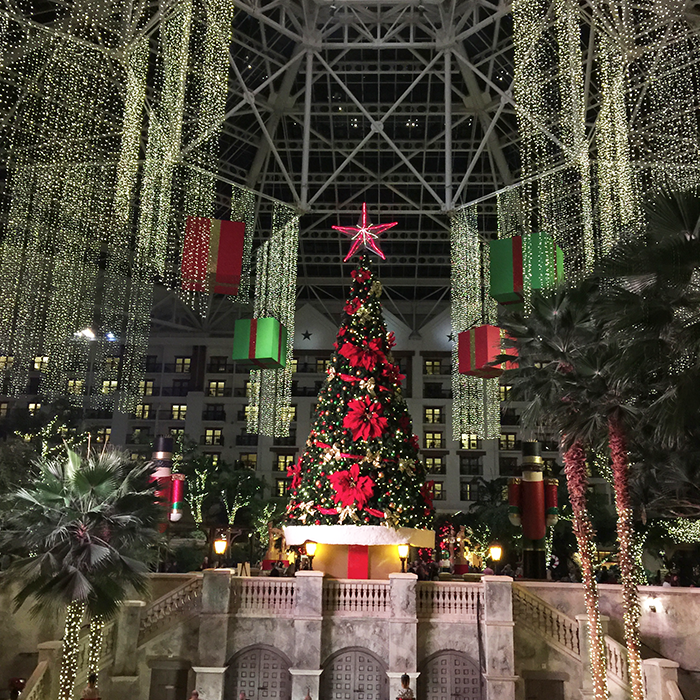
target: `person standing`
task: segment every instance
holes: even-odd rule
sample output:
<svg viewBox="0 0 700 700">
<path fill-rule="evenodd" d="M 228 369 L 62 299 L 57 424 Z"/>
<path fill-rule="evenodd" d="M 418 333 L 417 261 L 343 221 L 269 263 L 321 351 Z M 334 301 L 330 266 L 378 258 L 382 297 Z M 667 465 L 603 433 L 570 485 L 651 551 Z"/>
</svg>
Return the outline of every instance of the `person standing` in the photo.
<svg viewBox="0 0 700 700">
<path fill-rule="evenodd" d="M 100 695 L 99 691 L 97 687 L 97 674 L 91 673 L 88 677 L 88 681 L 86 687 L 82 690 L 81 700 L 100 700 Z"/>
<path fill-rule="evenodd" d="M 415 696 L 413 691 L 410 687 L 410 678 L 408 674 L 403 674 L 401 677 L 401 689 L 398 694 L 396 700 L 414 700 Z"/>
</svg>

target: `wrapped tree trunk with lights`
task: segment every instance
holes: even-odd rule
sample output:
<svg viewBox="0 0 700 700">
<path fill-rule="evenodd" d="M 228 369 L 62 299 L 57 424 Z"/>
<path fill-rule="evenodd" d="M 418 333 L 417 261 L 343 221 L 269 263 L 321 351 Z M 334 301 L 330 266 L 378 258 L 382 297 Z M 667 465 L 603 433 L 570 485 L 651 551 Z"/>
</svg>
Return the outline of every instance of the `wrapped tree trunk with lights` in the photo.
<svg viewBox="0 0 700 700">
<path fill-rule="evenodd" d="M 307 541 L 337 547 L 329 558 L 340 559 L 344 556 L 339 547 L 349 547 L 347 577 L 365 578 L 373 568 L 366 547 L 407 543 L 423 547 L 434 547 L 432 492 L 418 455 L 419 445 L 401 389 L 402 375 L 391 353 L 394 342 L 393 334 L 387 332 L 380 301 L 381 283 L 374 275 L 365 254 L 352 273 L 353 281 L 325 381 L 320 391 L 312 428 L 303 455 L 288 472 L 292 479 L 286 517 L 285 536 L 289 545 L 300 545 Z M 374 228 L 366 224 L 366 213 L 364 209 L 361 224 L 365 232 Z M 323 558 L 324 546 L 317 550 L 317 561 Z"/>
</svg>

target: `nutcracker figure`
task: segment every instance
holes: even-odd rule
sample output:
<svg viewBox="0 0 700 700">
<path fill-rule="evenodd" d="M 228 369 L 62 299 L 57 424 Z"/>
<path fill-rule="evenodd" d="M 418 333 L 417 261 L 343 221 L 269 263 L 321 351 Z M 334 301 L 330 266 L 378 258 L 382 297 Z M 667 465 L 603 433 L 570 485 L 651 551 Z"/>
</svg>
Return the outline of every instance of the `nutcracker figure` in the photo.
<svg viewBox="0 0 700 700">
<path fill-rule="evenodd" d="M 154 442 L 152 457 L 153 470 L 151 478 L 156 484 L 155 496 L 163 506 L 169 510 L 171 501 L 172 491 L 172 467 L 173 437 L 157 436 Z M 159 526 L 160 532 L 165 532 L 167 528 L 167 522 L 165 519 Z"/>
<path fill-rule="evenodd" d="M 545 543 L 547 527 L 555 525 L 558 519 L 557 496 L 557 479 L 543 479 L 543 462 L 540 443 L 536 441 L 527 441 L 523 443 L 522 458 L 522 477 L 509 480 L 508 493 L 510 523 L 522 527 L 523 537 L 523 577 L 533 579 L 546 579 Z"/>
</svg>

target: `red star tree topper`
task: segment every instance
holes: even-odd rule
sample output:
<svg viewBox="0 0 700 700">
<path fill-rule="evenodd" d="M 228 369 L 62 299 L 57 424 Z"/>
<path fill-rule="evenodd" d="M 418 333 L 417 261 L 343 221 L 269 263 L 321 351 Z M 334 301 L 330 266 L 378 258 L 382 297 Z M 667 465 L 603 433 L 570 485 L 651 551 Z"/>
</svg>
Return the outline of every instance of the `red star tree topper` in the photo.
<svg viewBox="0 0 700 700">
<path fill-rule="evenodd" d="M 399 222 L 394 222 L 386 224 L 374 225 L 369 222 L 366 203 L 362 204 L 362 213 L 357 227 L 350 227 L 332 226 L 333 229 L 353 237 L 353 242 L 349 254 L 343 259 L 346 261 L 356 252 L 361 248 L 370 249 L 383 259 L 386 259 L 384 254 L 379 247 L 376 240 L 380 234 L 395 226 Z"/>
<path fill-rule="evenodd" d="M 352 275 L 353 281 L 325 381 L 320 391 L 311 430 L 304 453 L 289 471 L 291 479 L 286 525 L 387 525 L 394 527 L 429 529 L 433 520 L 432 485 L 425 482 L 425 471 L 419 459 L 417 438 L 413 435 L 410 415 L 401 391 L 402 373 L 391 353 L 394 342 L 393 334 L 387 332 L 380 301 L 381 283 L 372 275 L 367 255 L 363 255 Z"/>
</svg>

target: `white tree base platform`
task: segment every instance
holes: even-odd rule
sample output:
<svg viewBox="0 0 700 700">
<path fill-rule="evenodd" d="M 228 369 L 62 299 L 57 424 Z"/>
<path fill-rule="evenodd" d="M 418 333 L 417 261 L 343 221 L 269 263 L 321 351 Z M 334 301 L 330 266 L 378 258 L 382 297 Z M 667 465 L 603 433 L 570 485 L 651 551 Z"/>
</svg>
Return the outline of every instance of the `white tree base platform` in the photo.
<svg viewBox="0 0 700 700">
<path fill-rule="evenodd" d="M 336 545 L 389 545 L 408 544 L 412 546 L 424 548 L 435 548 L 435 532 L 431 530 L 424 530 L 409 528 L 394 529 L 382 526 L 364 525 L 311 525 L 307 526 L 287 526 L 283 528 L 285 539 L 288 546 L 301 546 L 307 541 L 312 541 L 323 544 Z"/>
</svg>

